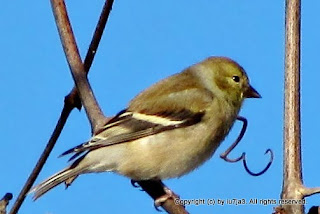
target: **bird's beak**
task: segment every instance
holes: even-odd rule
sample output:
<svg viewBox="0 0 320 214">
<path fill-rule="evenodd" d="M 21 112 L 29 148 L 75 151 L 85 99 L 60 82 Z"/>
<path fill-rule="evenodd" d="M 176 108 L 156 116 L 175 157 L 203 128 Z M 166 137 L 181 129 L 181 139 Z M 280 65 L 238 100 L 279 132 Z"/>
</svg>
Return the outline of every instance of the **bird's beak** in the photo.
<svg viewBox="0 0 320 214">
<path fill-rule="evenodd" d="M 261 96 L 250 84 L 249 86 L 245 93 L 244 94 L 245 97 L 248 98 L 261 98 Z"/>
</svg>

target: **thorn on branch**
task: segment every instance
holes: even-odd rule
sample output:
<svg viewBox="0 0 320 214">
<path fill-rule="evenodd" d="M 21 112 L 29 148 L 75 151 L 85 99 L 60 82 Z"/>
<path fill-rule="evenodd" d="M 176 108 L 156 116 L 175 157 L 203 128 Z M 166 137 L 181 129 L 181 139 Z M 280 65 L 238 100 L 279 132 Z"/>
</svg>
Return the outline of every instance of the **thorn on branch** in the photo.
<svg viewBox="0 0 320 214">
<path fill-rule="evenodd" d="M 66 96 L 65 97 L 64 101 L 66 106 L 68 106 L 72 108 L 75 107 L 80 111 L 82 106 L 82 104 L 78 94 L 76 88 L 73 88 L 71 92 Z"/>
</svg>

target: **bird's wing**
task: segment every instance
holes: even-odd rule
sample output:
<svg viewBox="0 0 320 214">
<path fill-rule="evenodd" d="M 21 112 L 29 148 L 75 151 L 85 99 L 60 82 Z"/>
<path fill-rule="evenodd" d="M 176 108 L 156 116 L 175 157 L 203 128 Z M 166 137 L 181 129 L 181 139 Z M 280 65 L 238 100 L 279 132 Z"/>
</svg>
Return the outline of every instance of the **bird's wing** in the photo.
<svg viewBox="0 0 320 214">
<path fill-rule="evenodd" d="M 174 108 L 163 108 L 162 105 L 165 104 L 172 107 L 172 105 L 177 105 L 177 99 L 192 99 L 183 92 L 177 92 L 171 99 L 158 97 L 157 99 L 154 99 L 154 103 L 149 103 L 149 108 L 144 107 L 140 112 L 133 111 L 129 108 L 119 113 L 106 124 L 101 132 L 93 137 L 87 142 L 79 145 L 63 153 L 62 156 L 72 153 L 77 153 L 69 159 L 74 159 L 84 152 L 103 147 L 127 142 L 159 133 L 168 130 L 189 126 L 193 125 L 201 121 L 205 112 L 206 105 L 202 103 L 212 101 L 212 96 L 203 92 L 198 89 L 189 89 L 192 90 L 192 98 L 193 102 L 186 102 L 190 105 L 182 106 L 177 106 Z M 200 104 L 202 109 L 199 110 Z M 197 107 L 197 111 L 193 110 Z M 156 109 L 162 109 L 157 111 Z"/>
</svg>

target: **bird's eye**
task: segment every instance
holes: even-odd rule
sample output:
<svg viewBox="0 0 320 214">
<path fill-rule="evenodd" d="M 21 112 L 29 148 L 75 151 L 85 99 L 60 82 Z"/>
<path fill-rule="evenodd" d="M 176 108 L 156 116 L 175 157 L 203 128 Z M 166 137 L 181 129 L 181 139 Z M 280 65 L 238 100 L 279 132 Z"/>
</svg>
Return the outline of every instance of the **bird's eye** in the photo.
<svg viewBox="0 0 320 214">
<path fill-rule="evenodd" d="M 232 79 L 236 82 L 238 83 L 240 81 L 240 77 L 238 76 L 233 76 Z"/>
</svg>

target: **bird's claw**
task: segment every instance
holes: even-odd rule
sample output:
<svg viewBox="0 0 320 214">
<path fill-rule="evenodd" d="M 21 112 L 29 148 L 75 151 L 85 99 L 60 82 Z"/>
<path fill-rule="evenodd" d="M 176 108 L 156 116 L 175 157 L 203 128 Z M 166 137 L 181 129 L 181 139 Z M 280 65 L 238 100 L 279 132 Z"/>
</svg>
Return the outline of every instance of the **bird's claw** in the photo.
<svg viewBox="0 0 320 214">
<path fill-rule="evenodd" d="M 131 183 L 134 188 L 139 188 L 140 191 L 144 191 L 138 183 L 139 182 L 135 180 L 131 180 Z"/>
<path fill-rule="evenodd" d="M 138 184 L 138 182 L 134 180 L 131 180 L 131 182 L 132 186 L 136 188 L 140 187 Z"/>
<path fill-rule="evenodd" d="M 173 191 L 166 187 L 162 188 L 164 189 L 165 194 L 161 196 L 156 199 L 155 198 L 154 205 L 154 206 L 156 210 L 161 212 L 162 211 L 158 208 L 169 199 L 171 198 L 173 199 L 178 198 L 180 197 L 173 192 Z"/>
</svg>

